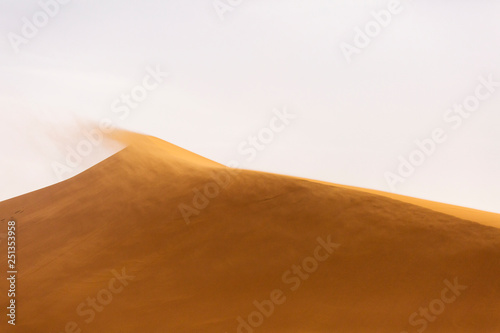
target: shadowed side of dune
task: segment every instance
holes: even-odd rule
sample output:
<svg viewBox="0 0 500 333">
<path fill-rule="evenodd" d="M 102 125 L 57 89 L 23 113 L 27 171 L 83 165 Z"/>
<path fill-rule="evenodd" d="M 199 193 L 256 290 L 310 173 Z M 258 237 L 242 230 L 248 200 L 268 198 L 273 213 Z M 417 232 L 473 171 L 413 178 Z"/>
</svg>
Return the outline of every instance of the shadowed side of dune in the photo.
<svg viewBox="0 0 500 333">
<path fill-rule="evenodd" d="M 426 332 L 498 332 L 500 303 L 500 230 L 378 195 L 284 176 L 248 171 L 231 171 L 220 165 L 155 138 L 133 135 L 128 137 L 129 147 L 85 172 L 65 182 L 1 203 L 1 218 L 15 218 L 19 225 L 18 265 L 20 280 L 18 298 L 19 324 L 14 330 L 1 322 L 2 332 L 63 332 L 68 322 L 75 322 L 83 332 L 236 332 L 373 332 L 415 332 L 424 325 L 420 309 L 445 296 L 444 309 L 426 320 Z M 110 281 L 123 272 L 130 277 L 109 303 L 91 317 L 87 301 L 110 287 Z M 186 223 L 179 209 L 181 203 L 192 207 L 195 195 L 213 183 L 221 185 L 218 193 Z M 271 314 L 251 317 L 256 311 L 265 312 L 273 295 L 277 301 Z M 411 325 L 409 319 L 416 311 L 419 325 Z M 0 267 L 6 267 L 5 258 L 0 257 Z M 5 243 L 0 243 L 1 252 L 6 252 Z M 6 281 L 1 281 L 1 290 L 6 290 Z M 259 319 L 257 328 L 248 324 Z M 8 304 L 1 300 L 0 305 L 4 309 Z"/>
</svg>

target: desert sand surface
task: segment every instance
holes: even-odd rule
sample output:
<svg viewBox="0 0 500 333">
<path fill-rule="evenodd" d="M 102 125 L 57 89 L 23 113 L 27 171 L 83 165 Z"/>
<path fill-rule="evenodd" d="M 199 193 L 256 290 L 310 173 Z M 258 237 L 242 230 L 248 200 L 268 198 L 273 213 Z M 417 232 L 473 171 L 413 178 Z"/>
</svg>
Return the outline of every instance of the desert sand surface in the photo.
<svg viewBox="0 0 500 333">
<path fill-rule="evenodd" d="M 417 198 L 392 193 L 371 189 L 362 188 L 351 186 L 331 183 L 307 179 L 311 181 L 328 185 L 337 186 L 351 189 L 384 196 L 389 198 L 419 206 L 467 220 L 474 221 L 486 225 L 500 228 L 500 214 L 478 210 L 466 207 L 464 207 L 448 204 Z"/>
<path fill-rule="evenodd" d="M 11 327 L 3 312 L 0 332 L 103 332 L 211 332 L 372 333 L 433 332 L 500 333 L 500 229 L 479 223 L 481 213 L 452 216 L 452 211 L 432 208 L 419 201 L 405 200 L 340 186 L 267 173 L 230 169 L 156 138 L 133 134 L 122 134 L 129 146 L 101 163 L 67 181 L 0 203 L 0 233 L 7 230 L 6 222 L 13 218 L 18 224 L 17 255 L 18 259 L 17 326 Z M 7 280 L 0 281 L 0 307 L 6 311 Z M 0 237 L 0 268 L 6 270 L 6 241 Z M 189 218 L 181 214 L 179 204 L 192 209 Z M 208 189 L 209 198 L 205 201 L 201 195 Z"/>
</svg>

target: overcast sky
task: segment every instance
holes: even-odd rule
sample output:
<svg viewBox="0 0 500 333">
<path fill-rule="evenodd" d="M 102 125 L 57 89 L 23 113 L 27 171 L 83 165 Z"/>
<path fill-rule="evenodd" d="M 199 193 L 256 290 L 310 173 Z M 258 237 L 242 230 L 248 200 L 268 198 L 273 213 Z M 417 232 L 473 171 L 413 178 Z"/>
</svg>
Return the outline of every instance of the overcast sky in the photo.
<svg viewBox="0 0 500 333">
<path fill-rule="evenodd" d="M 500 1 L 411 1 L 241 0 L 171 0 L 119 1 L 75 0 L 55 5 L 55 0 L 2 0 L 0 4 L 0 160 L 0 201 L 55 183 L 60 179 L 54 170 L 54 163 L 64 164 L 68 147 L 75 148 L 84 138 L 82 122 L 109 119 L 117 126 L 153 135 L 224 164 L 237 160 L 240 167 L 323 180 L 337 183 L 381 190 L 500 213 L 500 83 Z M 119 146 L 99 145 L 62 179 L 68 178 L 119 150 Z M 276 116 L 285 113 L 291 114 L 284 121 Z M 128 104 L 125 100 L 132 92 L 136 94 Z"/>
</svg>

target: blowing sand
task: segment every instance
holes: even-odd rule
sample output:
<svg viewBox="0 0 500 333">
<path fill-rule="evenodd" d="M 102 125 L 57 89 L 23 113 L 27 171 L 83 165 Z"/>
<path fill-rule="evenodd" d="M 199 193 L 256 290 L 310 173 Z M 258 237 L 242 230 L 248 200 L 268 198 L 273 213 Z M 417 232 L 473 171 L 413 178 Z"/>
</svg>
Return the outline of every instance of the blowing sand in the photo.
<svg viewBox="0 0 500 333">
<path fill-rule="evenodd" d="M 76 177 L 53 186 L 0 203 L 0 232 L 6 232 L 8 219 L 16 219 L 18 226 L 18 259 L 17 326 L 6 325 L 6 279 L 0 279 L 1 332 L 176 332 L 278 332 L 307 333 L 330 332 L 363 333 L 439 332 L 500 333 L 500 241 L 499 216 L 450 206 L 319 182 L 252 171 L 232 172 L 223 166 L 158 139 L 126 133 L 127 148 Z M 6 240 L 0 238 L 0 268 L 6 268 Z M 211 198 L 193 203 L 196 193 L 202 193 L 208 185 Z M 180 203 L 193 209 L 187 223 L 179 208 Z"/>
</svg>

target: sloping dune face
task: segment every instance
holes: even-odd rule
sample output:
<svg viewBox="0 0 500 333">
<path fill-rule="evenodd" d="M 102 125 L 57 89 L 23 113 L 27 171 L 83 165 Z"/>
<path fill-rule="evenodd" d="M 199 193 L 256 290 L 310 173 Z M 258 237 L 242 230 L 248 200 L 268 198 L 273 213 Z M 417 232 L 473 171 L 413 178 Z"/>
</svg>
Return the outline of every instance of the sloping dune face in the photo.
<svg viewBox="0 0 500 333">
<path fill-rule="evenodd" d="M 272 174 L 232 170 L 154 138 L 132 134 L 129 147 L 80 175 L 57 185 L 0 203 L 0 232 L 5 232 L 9 218 L 18 224 L 18 247 L 17 326 L 11 327 L 2 313 L 1 332 L 241 332 L 324 332 L 369 333 L 408 332 L 500 332 L 500 230 L 374 194 Z M 6 240 L 0 238 L 0 267 L 6 268 Z M 6 312 L 6 297 L 1 296 L 0 307 Z M 3 294 L 9 287 L 3 278 L 0 285 Z"/>
</svg>

